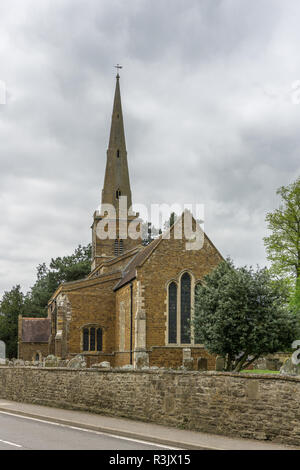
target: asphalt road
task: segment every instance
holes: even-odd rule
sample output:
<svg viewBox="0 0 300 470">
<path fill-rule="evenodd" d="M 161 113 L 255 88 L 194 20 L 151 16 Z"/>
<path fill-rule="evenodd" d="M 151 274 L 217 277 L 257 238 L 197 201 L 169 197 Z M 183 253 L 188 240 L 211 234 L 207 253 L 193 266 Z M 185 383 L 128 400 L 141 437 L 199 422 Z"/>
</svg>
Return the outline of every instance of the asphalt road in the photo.
<svg viewBox="0 0 300 470">
<path fill-rule="evenodd" d="M 51 423 L 37 419 L 17 416 L 0 412 L 0 450 L 159 450 L 165 449 L 169 447 L 117 436 L 114 436 L 100 432 L 82 429 L 56 423 Z"/>
</svg>

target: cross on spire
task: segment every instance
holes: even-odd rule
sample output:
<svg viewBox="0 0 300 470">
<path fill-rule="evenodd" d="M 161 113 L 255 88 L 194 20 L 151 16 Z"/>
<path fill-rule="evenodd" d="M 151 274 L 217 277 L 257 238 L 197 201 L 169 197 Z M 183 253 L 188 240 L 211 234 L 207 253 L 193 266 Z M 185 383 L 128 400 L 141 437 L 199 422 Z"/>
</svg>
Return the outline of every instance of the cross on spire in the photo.
<svg viewBox="0 0 300 470">
<path fill-rule="evenodd" d="M 119 75 L 119 70 L 123 68 L 124 67 L 119 64 L 118 64 L 114 66 L 117 70 L 117 78 L 121 77 Z"/>
</svg>

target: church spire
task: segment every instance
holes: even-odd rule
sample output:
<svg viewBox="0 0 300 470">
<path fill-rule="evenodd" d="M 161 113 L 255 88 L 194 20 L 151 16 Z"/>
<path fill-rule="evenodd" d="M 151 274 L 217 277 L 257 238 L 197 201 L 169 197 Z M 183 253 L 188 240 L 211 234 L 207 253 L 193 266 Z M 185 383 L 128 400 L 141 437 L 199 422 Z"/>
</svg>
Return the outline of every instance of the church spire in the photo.
<svg viewBox="0 0 300 470">
<path fill-rule="evenodd" d="M 132 204 L 132 200 L 127 160 L 127 156 L 120 89 L 120 78 L 118 73 L 116 79 L 116 84 L 109 142 L 108 148 L 103 190 L 102 191 L 101 210 L 94 213 L 94 221 L 92 227 L 92 270 L 101 264 L 105 259 L 119 256 L 135 247 L 141 243 L 139 238 L 134 239 L 126 234 L 124 237 L 124 220 L 127 225 L 127 230 L 130 223 L 134 220 L 139 221 L 138 216 L 140 215 L 129 210 Z M 116 222 L 115 226 L 116 230 L 112 239 L 108 237 L 101 238 L 97 229 L 98 225 L 104 218 L 107 219 L 106 209 L 102 206 L 105 204 L 111 204 L 116 210 Z M 119 200 L 121 196 L 127 196 L 127 221 L 119 210 Z M 125 209 L 124 205 L 122 200 L 122 209 Z M 117 69 L 122 68 L 118 64 Z"/>
<path fill-rule="evenodd" d="M 116 80 L 116 84 L 110 133 L 109 144 L 107 152 L 107 158 L 106 167 L 103 190 L 102 191 L 102 204 L 112 204 L 117 210 L 119 196 L 127 196 L 127 207 L 130 208 L 132 204 L 131 192 L 127 158 L 127 154 L 124 127 L 120 89 L 120 77 L 117 73 Z"/>
</svg>

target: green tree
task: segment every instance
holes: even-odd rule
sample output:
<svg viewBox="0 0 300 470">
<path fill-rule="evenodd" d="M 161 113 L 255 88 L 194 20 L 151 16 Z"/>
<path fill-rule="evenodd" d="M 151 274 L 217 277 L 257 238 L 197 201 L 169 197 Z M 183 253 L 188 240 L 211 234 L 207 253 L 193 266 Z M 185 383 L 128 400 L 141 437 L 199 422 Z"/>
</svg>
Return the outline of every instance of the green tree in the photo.
<svg viewBox="0 0 300 470">
<path fill-rule="evenodd" d="M 297 338 L 297 319 L 288 308 L 288 292 L 284 285 L 272 282 L 272 277 L 267 269 L 259 269 L 255 271 L 251 268 L 235 268 L 230 259 L 219 264 L 217 268 L 204 278 L 204 283 L 197 288 L 193 326 L 197 340 L 202 342 L 209 352 L 222 356 L 225 360 L 225 369 L 237 371 L 249 366 L 253 361 L 263 355 L 289 349 L 293 340 Z"/>
<path fill-rule="evenodd" d="M 21 291 L 21 288 L 18 284 L 9 291 L 5 292 L 0 303 L 0 339 L 6 343 L 6 355 L 10 358 L 17 357 L 17 345 L 18 323 L 18 315 L 24 313 L 24 295 Z"/>
<path fill-rule="evenodd" d="M 50 298 L 61 283 L 66 282 L 74 281 L 85 278 L 90 273 L 91 267 L 91 244 L 87 246 L 78 246 L 73 254 L 68 256 L 60 257 L 51 260 L 49 267 L 44 263 L 37 267 L 37 280 L 25 298 L 25 312 L 31 316 L 46 316 L 47 312 L 47 305 Z"/>
<path fill-rule="evenodd" d="M 293 294 L 293 304 L 300 311 L 300 177 L 295 182 L 287 186 L 283 186 L 278 189 L 277 193 L 281 198 L 280 207 L 273 212 L 267 214 L 266 219 L 268 225 L 268 229 L 272 232 L 270 236 L 264 238 L 267 253 L 267 257 L 272 263 L 272 272 L 277 276 L 283 278 L 288 278 L 291 282 Z"/>
<path fill-rule="evenodd" d="M 174 225 L 178 218 L 177 214 L 174 212 L 173 211 L 170 215 L 169 219 L 165 222 L 164 226 L 164 230 L 167 230 Z"/>
<path fill-rule="evenodd" d="M 89 274 L 91 267 L 91 245 L 85 246 L 79 245 L 71 256 L 59 257 L 51 260 L 49 267 L 44 263 L 37 266 L 37 279 L 34 285 L 26 295 L 23 294 L 19 285 L 12 288 L 10 292 L 5 292 L 0 303 L 0 339 L 6 343 L 8 357 L 17 357 L 17 345 L 18 315 L 38 317 L 47 316 L 47 304 L 53 293 L 62 282 L 66 282 L 78 280 L 84 278 Z"/>
<path fill-rule="evenodd" d="M 154 239 L 161 235 L 162 232 L 161 229 L 157 229 L 151 222 L 143 222 L 142 225 L 142 244 L 145 246 L 149 245 Z"/>
</svg>

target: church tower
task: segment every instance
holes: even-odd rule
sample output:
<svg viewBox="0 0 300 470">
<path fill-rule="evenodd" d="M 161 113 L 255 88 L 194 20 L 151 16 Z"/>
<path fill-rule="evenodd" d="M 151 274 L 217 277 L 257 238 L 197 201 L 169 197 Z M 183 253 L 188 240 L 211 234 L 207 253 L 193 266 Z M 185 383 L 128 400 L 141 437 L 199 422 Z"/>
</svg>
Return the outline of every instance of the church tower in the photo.
<svg viewBox="0 0 300 470">
<path fill-rule="evenodd" d="M 134 240 L 128 237 L 123 237 L 119 230 L 121 221 L 125 214 L 119 212 L 119 204 L 121 200 L 127 213 L 127 228 L 129 223 L 139 216 L 131 212 L 132 200 L 129 174 L 122 108 L 120 89 L 120 76 L 117 74 L 110 133 L 109 144 L 107 151 L 107 157 L 105 174 L 101 200 L 101 210 L 94 213 L 94 221 L 92 227 L 93 246 L 92 263 L 92 271 L 104 260 L 118 256 L 141 243 L 141 239 Z M 97 225 L 105 216 L 108 221 L 105 209 L 106 204 L 112 205 L 116 213 L 116 234 L 114 239 L 100 239 L 97 233 Z M 127 198 L 124 206 L 124 195 Z"/>
</svg>

